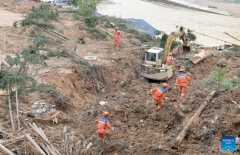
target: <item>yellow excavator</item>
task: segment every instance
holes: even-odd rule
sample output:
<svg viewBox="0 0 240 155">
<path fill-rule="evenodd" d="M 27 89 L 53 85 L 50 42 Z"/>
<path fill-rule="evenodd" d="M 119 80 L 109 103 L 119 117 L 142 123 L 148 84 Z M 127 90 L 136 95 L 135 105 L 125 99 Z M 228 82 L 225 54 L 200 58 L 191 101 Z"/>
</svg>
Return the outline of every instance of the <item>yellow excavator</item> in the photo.
<svg viewBox="0 0 240 155">
<path fill-rule="evenodd" d="M 164 49 L 156 47 L 154 47 L 144 52 L 143 53 L 143 59 L 141 67 L 141 75 L 146 78 L 148 79 L 157 80 L 167 80 L 173 76 L 176 72 L 175 65 L 170 65 L 166 64 L 166 60 L 168 55 L 169 54 L 172 43 L 176 38 L 180 37 L 183 41 L 183 52 L 189 52 L 191 47 L 187 46 L 187 40 L 185 32 L 183 27 L 179 27 L 176 31 L 171 33 L 168 37 Z"/>
</svg>

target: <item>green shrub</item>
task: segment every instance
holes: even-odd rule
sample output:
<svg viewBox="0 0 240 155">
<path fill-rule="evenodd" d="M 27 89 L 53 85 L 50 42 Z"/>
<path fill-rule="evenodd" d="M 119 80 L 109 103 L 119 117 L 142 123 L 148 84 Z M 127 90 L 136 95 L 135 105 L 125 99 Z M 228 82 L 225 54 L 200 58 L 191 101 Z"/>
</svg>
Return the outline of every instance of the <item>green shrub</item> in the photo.
<svg viewBox="0 0 240 155">
<path fill-rule="evenodd" d="M 189 59 L 186 63 L 185 71 L 186 69 L 186 71 L 190 71 L 193 66 L 191 59 L 190 61 Z"/>
<path fill-rule="evenodd" d="M 51 91 L 56 90 L 56 87 L 52 85 L 48 84 L 47 84 L 41 83 L 43 84 L 39 84 L 37 87 L 37 91 L 38 90 L 41 92 L 47 92 L 47 93 Z"/>
<path fill-rule="evenodd" d="M 193 34 L 192 31 L 188 30 L 187 37 L 189 40 L 190 41 L 195 41 L 196 39 L 196 35 Z"/>
<path fill-rule="evenodd" d="M 15 27 L 16 29 L 17 25 L 17 21 L 13 23 L 13 27 Z"/>
<path fill-rule="evenodd" d="M 53 9 L 47 4 L 40 4 L 39 7 L 33 7 L 31 12 L 30 13 L 26 15 L 24 20 L 22 20 L 20 24 L 23 26 L 27 26 L 36 25 L 43 28 L 52 28 L 56 27 L 51 23 L 51 20 L 56 20 L 56 17 L 58 17 L 58 12 L 56 9 L 54 13 Z"/>
<path fill-rule="evenodd" d="M 236 76 L 234 76 L 231 78 L 222 79 L 224 78 L 222 77 L 226 74 L 226 70 L 219 67 L 217 67 L 210 75 L 208 78 L 201 81 L 201 87 L 204 89 L 211 89 L 215 87 L 216 85 L 219 87 L 217 87 L 220 91 L 224 91 L 230 89 L 236 89 L 240 90 L 240 78 Z"/>
<path fill-rule="evenodd" d="M 155 35 L 161 35 L 163 33 L 161 31 L 157 30 L 155 31 Z"/>
<path fill-rule="evenodd" d="M 222 77 L 226 74 L 226 70 L 224 69 L 219 68 L 221 67 L 217 67 L 210 75 L 208 78 L 202 80 L 201 83 L 201 87 L 204 89 L 210 89 L 214 87 L 217 82 L 219 82 L 223 81 Z"/>
<path fill-rule="evenodd" d="M 98 18 L 95 16 L 88 16 L 90 17 L 85 17 L 84 22 L 87 26 L 93 28 L 97 25 L 98 21 Z"/>
<path fill-rule="evenodd" d="M 94 35 L 96 39 L 101 38 L 102 39 L 106 39 L 107 38 L 107 34 L 106 33 L 101 31 L 100 29 L 96 28 L 95 29 L 91 29 L 90 32 L 95 33 L 97 33 L 97 35 Z"/>
</svg>

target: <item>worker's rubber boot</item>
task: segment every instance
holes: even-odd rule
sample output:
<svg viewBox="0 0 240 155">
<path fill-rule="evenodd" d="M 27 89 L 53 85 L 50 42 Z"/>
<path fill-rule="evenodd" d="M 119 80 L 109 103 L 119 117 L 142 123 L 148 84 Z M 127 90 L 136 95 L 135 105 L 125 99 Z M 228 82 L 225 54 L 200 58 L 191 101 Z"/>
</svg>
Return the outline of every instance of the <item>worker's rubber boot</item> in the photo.
<svg viewBox="0 0 240 155">
<path fill-rule="evenodd" d="M 181 101 L 182 103 L 183 101 L 183 96 L 180 97 Z"/>
<path fill-rule="evenodd" d="M 159 111 L 161 107 L 162 106 L 158 106 L 156 110 L 157 111 Z"/>
<path fill-rule="evenodd" d="M 109 136 L 107 133 L 104 137 L 105 141 Z"/>
</svg>

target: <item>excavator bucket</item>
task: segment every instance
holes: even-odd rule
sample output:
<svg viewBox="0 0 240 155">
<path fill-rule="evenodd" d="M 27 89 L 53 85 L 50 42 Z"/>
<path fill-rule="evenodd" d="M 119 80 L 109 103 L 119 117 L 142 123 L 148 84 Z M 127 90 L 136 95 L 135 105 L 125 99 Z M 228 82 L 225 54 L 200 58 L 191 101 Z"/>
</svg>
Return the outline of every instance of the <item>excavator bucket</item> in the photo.
<svg viewBox="0 0 240 155">
<path fill-rule="evenodd" d="M 183 48 L 183 54 L 186 54 L 190 52 L 190 46 L 182 46 Z"/>
</svg>

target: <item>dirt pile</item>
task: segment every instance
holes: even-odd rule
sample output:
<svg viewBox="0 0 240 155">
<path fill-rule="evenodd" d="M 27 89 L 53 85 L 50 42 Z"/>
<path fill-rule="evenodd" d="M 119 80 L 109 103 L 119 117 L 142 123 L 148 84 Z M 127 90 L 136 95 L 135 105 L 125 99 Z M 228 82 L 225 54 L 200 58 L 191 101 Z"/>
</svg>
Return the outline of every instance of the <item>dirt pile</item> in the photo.
<svg viewBox="0 0 240 155">
<path fill-rule="evenodd" d="M 28 133 L 41 148 L 46 151 L 46 147 L 51 144 L 60 154 L 64 154 L 67 150 L 71 154 L 154 154 L 164 154 L 168 155 L 181 154 L 221 154 L 220 143 L 221 136 L 229 135 L 234 136 L 238 135 L 239 121 L 239 109 L 233 101 L 239 102 L 239 91 L 233 90 L 219 92 L 215 95 L 197 120 L 194 120 L 193 125 L 188 132 L 187 136 L 178 150 L 172 149 L 171 145 L 197 109 L 200 107 L 211 90 L 206 91 L 201 88 L 201 80 L 208 77 L 217 66 L 219 60 L 224 59 L 226 63 L 225 68 L 228 72 L 224 77 L 230 77 L 234 75 L 237 70 L 236 64 L 240 62 L 240 58 L 230 56 L 224 53 L 218 56 L 215 51 L 207 58 L 192 66 L 187 73 L 192 79 L 193 84 L 189 86 L 183 103 L 181 103 L 179 91 L 174 89 L 176 76 L 167 81 L 168 85 L 166 92 L 168 98 L 159 112 L 154 111 L 156 107 L 151 95 L 147 95 L 147 91 L 160 85 L 162 82 L 143 79 L 140 75 L 141 60 L 131 53 L 141 54 L 142 50 L 127 39 L 127 34 L 122 34 L 123 43 L 120 51 L 115 50 L 111 36 L 101 39 L 95 37 L 98 36 L 95 31 L 80 29 L 85 26 L 83 21 L 74 20 L 69 13 L 64 12 L 60 13 L 61 23 L 55 21 L 56 29 L 62 31 L 63 35 L 69 37 L 70 41 L 64 40 L 62 46 L 66 49 L 73 51 L 78 55 L 82 57 L 87 56 L 96 56 L 98 61 L 89 61 L 91 72 L 86 68 L 76 65 L 72 59 L 65 57 L 60 58 L 52 57 L 47 61 L 48 66 L 37 68 L 37 70 L 30 69 L 28 74 L 35 77 L 39 83 L 43 83 L 37 91 L 26 94 L 21 94 L 19 99 L 20 118 L 22 131 L 11 131 L 8 112 L 4 110 L 6 106 L 1 104 L 1 133 L 2 137 L 0 143 L 16 154 L 24 154 L 26 149 L 28 154 L 38 154 L 38 151 L 30 145 L 28 140 L 22 136 Z M 111 113 L 108 119 L 110 123 L 115 129 L 107 140 L 100 144 L 97 132 L 97 126 L 93 121 L 100 117 L 105 109 Z M 30 42 L 28 38 L 20 39 L 15 37 L 5 36 L 6 40 L 4 55 L 19 52 L 23 48 L 28 46 Z M 41 100 L 46 104 L 56 105 L 47 112 L 39 113 L 32 112 L 32 106 L 35 102 Z M 26 37 L 34 27 L 29 27 L 23 32 L 21 27 L 1 27 L 0 32 L 11 33 L 17 35 L 21 32 Z M 32 127 L 33 123 L 42 129 L 49 142 L 42 138 L 43 133 L 39 133 Z M 31 8 L 32 3 L 22 3 L 18 2 L 19 6 Z M 38 33 L 51 37 L 56 37 L 40 29 Z M 186 65 L 186 58 L 178 58 L 182 67 Z M 80 44 L 77 42 L 79 37 L 83 38 L 86 44 Z M 105 105 L 99 105 L 100 100 L 107 102 Z M 6 98 L 1 96 L 1 103 L 4 103 Z M 114 29 L 106 29 L 110 32 Z M 90 87 L 90 83 L 95 85 Z"/>
</svg>

